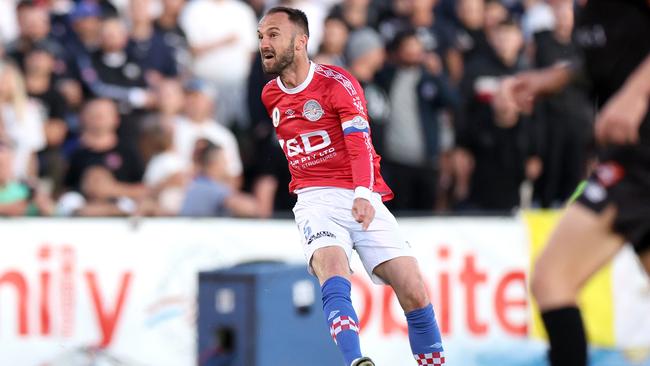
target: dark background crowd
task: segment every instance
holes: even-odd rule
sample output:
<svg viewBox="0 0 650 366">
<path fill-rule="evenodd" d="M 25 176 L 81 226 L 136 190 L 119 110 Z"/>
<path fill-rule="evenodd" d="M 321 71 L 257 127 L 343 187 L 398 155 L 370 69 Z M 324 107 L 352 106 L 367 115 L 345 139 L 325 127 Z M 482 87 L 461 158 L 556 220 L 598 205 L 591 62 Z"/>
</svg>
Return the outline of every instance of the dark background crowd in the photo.
<svg viewBox="0 0 650 366">
<path fill-rule="evenodd" d="M 531 115 L 524 115 L 498 86 L 519 71 L 574 60 L 578 55 L 572 43 L 573 3 L 560 0 L 181 0 L 1 0 L 0 5 L 0 215 L 115 216 L 227 216 L 264 217 L 288 215 L 296 199 L 286 191 L 289 178 L 286 161 L 273 132 L 272 124 L 259 98 L 268 76 L 263 74 L 257 48 L 257 22 L 268 7 L 282 5 L 300 8 L 309 16 L 311 35 L 309 48 L 313 61 L 346 67 L 364 86 L 375 147 L 382 156 L 382 173 L 397 196 L 389 205 L 397 214 L 472 213 L 507 213 L 522 207 L 558 207 L 567 200 L 590 166 L 592 106 L 579 80 L 560 94 L 540 100 Z"/>
</svg>

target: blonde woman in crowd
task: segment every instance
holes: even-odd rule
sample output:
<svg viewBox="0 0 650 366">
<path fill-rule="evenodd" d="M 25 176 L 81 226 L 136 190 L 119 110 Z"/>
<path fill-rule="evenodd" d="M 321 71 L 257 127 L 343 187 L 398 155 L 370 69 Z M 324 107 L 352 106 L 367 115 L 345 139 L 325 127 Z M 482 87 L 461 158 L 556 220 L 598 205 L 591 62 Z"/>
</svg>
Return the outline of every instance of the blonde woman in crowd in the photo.
<svg viewBox="0 0 650 366">
<path fill-rule="evenodd" d="M 37 164 L 36 153 L 45 147 L 46 143 L 44 128 L 44 117 L 40 112 L 37 104 L 29 99 L 26 92 L 24 80 L 18 68 L 12 64 L 6 63 L 0 63 L 0 112 L 3 128 L 7 136 L 15 145 L 14 158 L 13 162 L 15 175 L 20 179 L 36 177 L 37 173 Z"/>
</svg>

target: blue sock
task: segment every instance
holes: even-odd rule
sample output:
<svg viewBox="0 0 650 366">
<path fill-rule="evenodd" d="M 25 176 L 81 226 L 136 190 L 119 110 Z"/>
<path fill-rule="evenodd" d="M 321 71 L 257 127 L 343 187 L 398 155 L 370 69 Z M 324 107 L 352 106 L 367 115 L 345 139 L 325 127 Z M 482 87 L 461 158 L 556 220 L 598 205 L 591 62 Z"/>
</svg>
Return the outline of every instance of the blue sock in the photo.
<svg viewBox="0 0 650 366">
<path fill-rule="evenodd" d="M 358 319 L 351 301 L 351 283 L 345 278 L 339 276 L 335 276 L 325 281 L 322 287 L 322 292 L 323 308 L 327 323 L 330 329 L 330 333 L 334 341 L 343 355 L 347 365 L 351 364 L 353 360 L 362 357 L 360 349 Z"/>
<path fill-rule="evenodd" d="M 423 308 L 412 311 L 406 314 L 408 329 L 409 340 L 413 355 L 419 365 L 444 365 L 445 361 L 440 332 L 435 317 L 432 305 L 430 304 Z"/>
</svg>

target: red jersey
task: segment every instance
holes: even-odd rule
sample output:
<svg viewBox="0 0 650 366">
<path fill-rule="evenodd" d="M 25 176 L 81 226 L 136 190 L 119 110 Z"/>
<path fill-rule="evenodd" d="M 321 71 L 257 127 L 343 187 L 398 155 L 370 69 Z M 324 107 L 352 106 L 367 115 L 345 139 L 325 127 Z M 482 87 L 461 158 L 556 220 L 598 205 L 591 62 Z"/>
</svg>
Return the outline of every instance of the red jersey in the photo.
<svg viewBox="0 0 650 366">
<path fill-rule="evenodd" d="M 262 92 L 262 100 L 273 122 L 281 146 L 288 161 L 292 179 L 289 186 L 290 192 L 311 187 L 338 187 L 352 189 L 363 187 L 380 194 L 385 201 L 392 198 L 393 194 L 380 174 L 380 157 L 375 151 L 371 141 L 370 132 L 366 110 L 366 101 L 361 87 L 356 79 L 341 67 L 320 65 L 312 62 L 306 80 L 296 88 L 288 89 L 282 83 L 279 77 L 267 83 Z"/>
</svg>

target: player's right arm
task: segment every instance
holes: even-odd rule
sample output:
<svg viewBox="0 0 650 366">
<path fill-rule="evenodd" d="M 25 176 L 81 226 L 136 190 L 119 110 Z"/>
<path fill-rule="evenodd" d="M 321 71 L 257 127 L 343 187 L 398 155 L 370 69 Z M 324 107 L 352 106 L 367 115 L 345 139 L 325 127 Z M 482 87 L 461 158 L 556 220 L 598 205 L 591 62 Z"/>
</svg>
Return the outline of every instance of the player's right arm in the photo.
<svg viewBox="0 0 650 366">
<path fill-rule="evenodd" d="M 626 144 L 638 142 L 640 125 L 648 112 L 648 106 L 650 99 L 650 53 L 645 59 L 628 78 L 625 83 L 614 96 L 609 99 L 596 118 L 595 129 L 595 133 L 597 140 L 601 143 Z"/>
<path fill-rule="evenodd" d="M 522 111 L 526 113 L 531 113 L 535 102 L 541 96 L 554 94 L 562 90 L 570 83 L 574 76 L 576 69 L 574 65 L 566 62 L 562 62 L 546 68 L 522 72 L 515 75 L 513 83 L 502 83 L 502 87 L 508 87 L 507 91 L 515 101 Z"/>
</svg>

